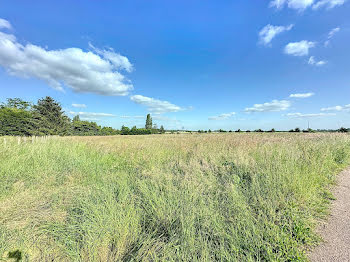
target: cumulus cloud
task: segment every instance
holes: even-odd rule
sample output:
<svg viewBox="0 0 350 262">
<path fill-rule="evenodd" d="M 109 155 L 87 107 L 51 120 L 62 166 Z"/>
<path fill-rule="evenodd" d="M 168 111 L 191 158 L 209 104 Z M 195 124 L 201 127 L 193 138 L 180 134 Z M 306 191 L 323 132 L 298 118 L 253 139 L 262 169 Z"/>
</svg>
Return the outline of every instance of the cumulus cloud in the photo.
<svg viewBox="0 0 350 262">
<path fill-rule="evenodd" d="M 284 50 L 285 54 L 296 56 L 305 56 L 309 54 L 309 49 L 314 47 L 315 46 L 315 42 L 305 41 L 307 40 L 303 40 L 299 42 L 294 42 L 287 44 Z"/>
<path fill-rule="evenodd" d="M 284 100 L 271 100 L 273 101 L 262 104 L 254 104 L 254 106 L 249 108 L 245 108 L 244 112 L 248 113 L 255 112 L 274 112 L 287 110 L 290 106 L 291 105 L 290 101 Z"/>
<path fill-rule="evenodd" d="M 286 115 L 286 116 L 294 118 L 309 118 L 316 117 L 333 116 L 337 114 L 332 113 L 313 113 L 309 114 L 297 113 L 289 113 L 287 114 Z"/>
<path fill-rule="evenodd" d="M 86 52 L 78 48 L 72 48 L 53 50 L 48 50 L 44 48 L 30 43 L 24 44 L 19 43 L 14 35 L 0 32 L 0 66 L 4 67 L 9 73 L 16 76 L 39 79 L 45 82 L 54 89 L 63 91 L 63 86 L 67 87 L 78 93 L 93 93 L 101 95 L 123 96 L 128 94 L 133 87 L 129 80 L 119 71 L 124 69 L 128 72 L 132 68 L 126 57 L 121 56 L 111 50 L 105 51 L 98 50 Z"/>
<path fill-rule="evenodd" d="M 343 5 L 346 1 L 347 0 L 321 0 L 314 4 L 312 7 L 314 10 L 324 7 L 328 8 L 326 9 L 331 9 L 337 6 L 339 6 Z"/>
<path fill-rule="evenodd" d="M 68 113 L 71 115 L 77 115 L 88 118 L 95 117 L 95 118 L 98 117 L 115 117 L 116 115 L 108 113 L 103 113 L 87 112 L 79 112 L 69 111 Z"/>
<path fill-rule="evenodd" d="M 342 106 L 338 106 L 340 105 L 336 106 L 330 107 L 320 109 L 322 110 L 320 111 L 350 111 L 350 104 Z"/>
<path fill-rule="evenodd" d="M 284 6 L 288 6 L 288 8 L 294 9 L 300 11 L 302 11 L 311 6 L 314 2 L 314 0 L 274 0 L 270 2 L 270 7 L 274 7 L 278 9 L 282 9 Z"/>
<path fill-rule="evenodd" d="M 102 50 L 97 48 L 90 43 L 89 44 L 90 48 L 92 48 L 96 53 L 100 55 L 104 58 L 109 61 L 117 68 L 127 70 L 125 71 L 130 72 L 133 70 L 133 66 L 130 62 L 127 57 L 123 56 L 118 53 L 117 53 L 111 48 L 110 48 L 107 50 Z"/>
<path fill-rule="evenodd" d="M 73 102 L 72 107 L 79 108 L 85 108 L 88 107 L 84 104 L 74 104 Z"/>
<path fill-rule="evenodd" d="M 308 98 L 314 95 L 314 93 L 310 92 L 308 93 L 302 93 L 290 94 L 290 96 L 288 97 L 293 98 Z"/>
<path fill-rule="evenodd" d="M 232 113 L 226 113 L 216 116 L 209 117 L 208 120 L 225 120 L 231 117 L 237 113 L 233 112 L 230 112 Z"/>
<path fill-rule="evenodd" d="M 259 42 L 265 45 L 268 45 L 272 40 L 275 37 L 279 34 L 283 32 L 288 31 L 292 29 L 294 25 L 292 24 L 288 26 L 275 26 L 268 24 L 259 32 Z"/>
<path fill-rule="evenodd" d="M 333 29 L 329 32 L 327 39 L 324 44 L 326 47 L 329 45 L 330 41 L 334 36 L 334 35 L 340 31 L 340 28 L 338 27 Z"/>
<path fill-rule="evenodd" d="M 311 56 L 308 61 L 308 64 L 311 65 L 318 66 L 322 66 L 328 63 L 326 62 L 328 61 L 319 60 L 321 61 L 316 61 L 314 57 L 315 56 Z"/>
<path fill-rule="evenodd" d="M 0 29 L 12 29 L 12 27 L 9 21 L 0 18 Z"/>
<path fill-rule="evenodd" d="M 184 110 L 184 109 L 167 101 L 164 101 L 144 96 L 140 95 L 134 95 L 130 97 L 130 98 L 133 102 L 146 106 L 148 110 L 152 113 L 156 114 L 160 114 L 170 112 L 176 112 Z"/>
</svg>

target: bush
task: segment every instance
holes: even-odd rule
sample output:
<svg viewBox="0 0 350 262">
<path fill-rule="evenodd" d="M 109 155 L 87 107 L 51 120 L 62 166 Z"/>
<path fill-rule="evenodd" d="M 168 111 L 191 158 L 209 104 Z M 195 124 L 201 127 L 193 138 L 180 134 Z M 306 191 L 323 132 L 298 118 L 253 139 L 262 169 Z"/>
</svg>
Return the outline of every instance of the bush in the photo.
<svg viewBox="0 0 350 262">
<path fill-rule="evenodd" d="M 12 108 L 7 108 L 5 107 L 0 109 L 0 135 L 23 136 L 41 135 L 39 128 L 40 122 L 33 117 L 33 112 L 22 109 Z"/>
<path fill-rule="evenodd" d="M 343 127 L 341 127 L 338 131 L 338 132 L 345 133 L 350 132 L 350 129 L 347 129 Z"/>
</svg>

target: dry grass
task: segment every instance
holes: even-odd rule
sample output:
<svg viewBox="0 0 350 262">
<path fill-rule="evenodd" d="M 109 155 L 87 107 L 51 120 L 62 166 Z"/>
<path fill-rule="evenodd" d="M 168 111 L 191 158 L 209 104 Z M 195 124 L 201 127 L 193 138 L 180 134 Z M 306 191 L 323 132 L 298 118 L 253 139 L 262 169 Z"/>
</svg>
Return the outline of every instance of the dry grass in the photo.
<svg viewBox="0 0 350 262">
<path fill-rule="evenodd" d="M 350 149 L 350 136 L 343 134 L 252 134 L 198 134 L 98 137 L 72 137 L 41 139 L 28 139 L 18 144 L 17 138 L 6 138 L 6 146 L 0 139 L 0 255 L 17 249 L 22 252 L 24 260 L 37 261 L 274 261 L 296 261 L 305 260 L 304 250 L 306 246 L 315 244 L 318 239 L 313 230 L 317 221 L 326 215 L 330 195 L 328 189 L 334 182 L 335 174 L 349 163 Z"/>
</svg>

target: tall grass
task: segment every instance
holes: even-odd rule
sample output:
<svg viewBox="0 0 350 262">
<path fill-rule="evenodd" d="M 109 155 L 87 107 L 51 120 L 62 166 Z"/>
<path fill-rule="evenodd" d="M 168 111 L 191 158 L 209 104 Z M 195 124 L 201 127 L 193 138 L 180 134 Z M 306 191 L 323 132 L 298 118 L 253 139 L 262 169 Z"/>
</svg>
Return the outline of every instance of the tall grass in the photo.
<svg viewBox="0 0 350 262">
<path fill-rule="evenodd" d="M 306 261 L 305 248 L 319 241 L 314 229 L 318 221 L 327 215 L 327 208 L 331 195 L 328 188 L 335 182 L 336 174 L 350 162 L 350 136 L 338 134 L 203 134 L 192 135 L 119 136 L 113 137 L 75 137 L 25 140 L 18 143 L 17 138 L 6 138 L 6 144 L 0 139 L 0 257 L 6 258 L 9 252 L 19 250 L 24 260 L 32 261 Z"/>
</svg>

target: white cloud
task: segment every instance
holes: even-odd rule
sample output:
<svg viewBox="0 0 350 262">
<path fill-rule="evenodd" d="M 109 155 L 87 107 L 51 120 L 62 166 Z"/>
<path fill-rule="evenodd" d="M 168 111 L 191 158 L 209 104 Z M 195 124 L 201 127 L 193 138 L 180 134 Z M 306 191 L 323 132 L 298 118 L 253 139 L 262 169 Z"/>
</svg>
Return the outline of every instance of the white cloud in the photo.
<svg viewBox="0 0 350 262">
<path fill-rule="evenodd" d="M 332 113 L 314 113 L 310 114 L 296 113 L 289 113 L 287 114 L 286 115 L 286 116 L 296 118 L 309 118 L 316 117 L 333 116 L 337 114 Z"/>
<path fill-rule="evenodd" d="M 293 9 L 300 11 L 302 11 L 311 6 L 314 2 L 314 0 L 274 0 L 270 2 L 270 7 L 274 7 L 278 9 L 282 9 L 285 5 L 289 6 L 287 7 Z"/>
<path fill-rule="evenodd" d="M 73 102 L 72 107 L 79 108 L 85 108 L 88 107 L 84 104 L 74 104 Z"/>
<path fill-rule="evenodd" d="M 77 115 L 82 116 L 87 118 L 94 117 L 115 117 L 116 115 L 108 113 L 103 113 L 87 112 L 79 112 L 69 111 L 68 113 L 71 115 Z"/>
<path fill-rule="evenodd" d="M 321 0 L 316 2 L 315 0 L 271 0 L 269 6 L 277 9 L 281 9 L 285 7 L 286 6 L 289 8 L 294 9 L 299 11 L 303 11 L 311 6 L 313 10 L 321 9 L 319 8 L 326 7 L 327 9 L 331 9 L 337 6 L 339 6 L 343 5 L 346 1 L 347 0 Z"/>
<path fill-rule="evenodd" d="M 339 27 L 332 29 L 329 33 L 328 35 L 328 39 L 331 39 L 336 33 L 340 31 L 340 28 Z"/>
<path fill-rule="evenodd" d="M 127 57 L 123 56 L 118 53 L 115 53 L 113 49 L 111 48 L 108 49 L 110 50 L 102 50 L 95 47 L 90 43 L 89 44 L 90 48 L 92 48 L 96 53 L 100 55 L 104 58 L 109 61 L 117 68 L 127 70 L 125 71 L 130 72 L 133 70 L 133 66 L 130 62 Z"/>
<path fill-rule="evenodd" d="M 331 9 L 337 6 L 339 6 L 343 5 L 346 1 L 347 0 L 321 0 L 314 4 L 312 7 L 314 10 L 318 9 L 322 7 L 326 7 L 327 9 Z"/>
<path fill-rule="evenodd" d="M 305 56 L 309 54 L 309 49 L 314 47 L 315 46 L 315 42 L 305 41 L 307 40 L 303 40 L 299 42 L 295 42 L 287 44 L 284 50 L 285 54 L 296 56 Z"/>
<path fill-rule="evenodd" d="M 267 45 L 271 42 L 274 37 L 281 33 L 285 31 L 288 31 L 292 29 L 294 25 L 292 24 L 288 26 L 275 26 L 268 24 L 259 32 L 259 40 L 261 44 Z"/>
<path fill-rule="evenodd" d="M 314 93 L 310 92 L 308 93 L 300 93 L 292 94 L 288 97 L 293 98 L 308 98 L 314 95 Z"/>
<path fill-rule="evenodd" d="M 146 106 L 149 111 L 155 114 L 160 114 L 170 112 L 176 112 L 184 110 L 184 109 L 167 101 L 164 101 L 140 95 L 134 95 L 129 98 L 134 102 L 145 106 Z"/>
<path fill-rule="evenodd" d="M 332 107 L 322 108 L 321 111 L 350 111 L 350 104 L 343 106 L 336 106 Z"/>
<path fill-rule="evenodd" d="M 288 3 L 288 7 L 294 9 L 300 10 L 304 10 L 308 7 L 312 5 L 314 2 L 314 0 L 289 0 Z"/>
<path fill-rule="evenodd" d="M 137 119 L 143 119 L 146 117 L 144 116 L 127 116 L 123 115 L 125 116 L 120 116 L 120 118 L 125 118 L 126 119 L 130 118 Z"/>
<path fill-rule="evenodd" d="M 330 41 L 334 36 L 334 35 L 340 31 L 340 28 L 338 27 L 333 29 L 329 32 L 328 37 L 324 44 L 326 47 L 329 45 Z"/>
<path fill-rule="evenodd" d="M 102 55 L 90 51 L 86 52 L 78 48 L 72 48 L 53 50 L 47 50 L 39 46 L 28 43 L 24 45 L 18 42 L 14 35 L 0 32 L 0 66 L 4 67 L 10 74 L 22 77 L 30 77 L 42 80 L 54 89 L 63 91 L 63 86 L 70 88 L 75 92 L 84 93 L 93 93 L 103 95 L 107 95 L 122 96 L 127 95 L 129 91 L 133 89 L 133 86 L 119 70 L 122 68 L 129 70 L 130 68 L 126 62 L 127 58 L 121 56 L 111 51 L 99 51 Z M 115 58 L 117 57 L 121 58 L 119 62 Z"/>
<path fill-rule="evenodd" d="M 85 121 L 98 121 L 102 119 L 90 117 L 80 117 L 80 120 Z"/>
<path fill-rule="evenodd" d="M 308 64 L 311 65 L 318 66 L 322 66 L 328 63 L 326 62 L 328 61 L 319 60 L 321 61 L 316 61 L 314 57 L 315 56 L 311 56 L 308 61 Z"/>
<path fill-rule="evenodd" d="M 9 21 L 0 18 L 0 29 L 4 28 L 5 29 L 12 29 L 12 27 Z"/>
<path fill-rule="evenodd" d="M 254 104 L 254 106 L 250 108 L 247 108 L 243 111 L 248 113 L 255 112 L 274 112 L 287 110 L 290 106 L 291 105 L 290 101 L 284 100 L 271 100 L 273 101 L 262 104 Z"/>
<path fill-rule="evenodd" d="M 231 117 L 237 113 L 233 112 L 230 112 L 232 113 L 226 113 L 216 116 L 209 117 L 208 120 L 225 120 Z"/>
<path fill-rule="evenodd" d="M 16 37 L 15 36 L 11 34 L 7 34 L 0 31 L 0 45 L 2 41 L 7 41 L 14 42 L 16 41 Z"/>
<path fill-rule="evenodd" d="M 181 121 L 175 118 L 170 118 L 165 116 L 159 115 L 156 115 L 152 116 L 153 121 L 154 120 L 157 120 L 162 122 L 166 122 L 176 124 L 180 124 L 181 122 Z"/>
<path fill-rule="evenodd" d="M 280 9 L 284 7 L 284 6 L 287 1 L 285 0 L 272 0 L 269 5 L 270 7 L 274 7 L 278 9 Z"/>
</svg>

